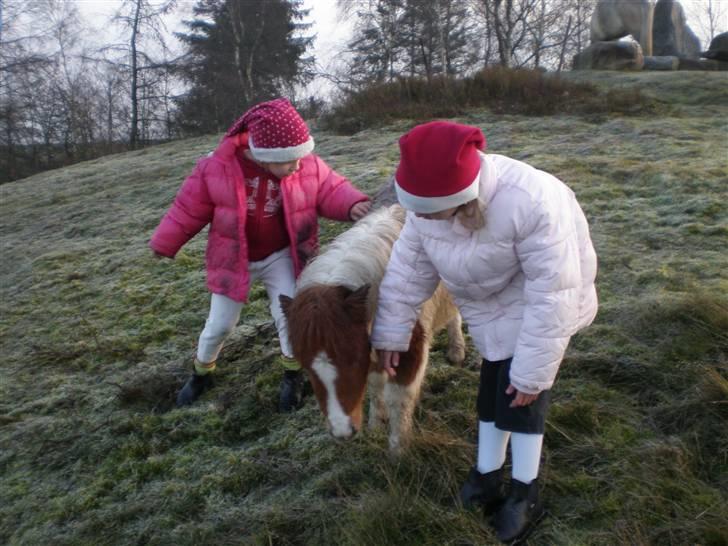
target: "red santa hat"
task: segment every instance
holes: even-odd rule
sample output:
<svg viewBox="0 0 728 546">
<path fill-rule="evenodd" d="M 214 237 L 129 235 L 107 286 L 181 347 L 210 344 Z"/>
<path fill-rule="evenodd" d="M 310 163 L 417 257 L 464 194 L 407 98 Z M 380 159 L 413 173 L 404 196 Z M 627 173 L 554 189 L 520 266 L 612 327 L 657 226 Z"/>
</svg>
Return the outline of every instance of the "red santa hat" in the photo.
<svg viewBox="0 0 728 546">
<path fill-rule="evenodd" d="M 261 103 L 251 108 L 237 120 L 229 130 L 226 136 L 233 136 L 242 132 L 248 132 L 249 137 L 248 142 L 251 152 L 256 160 L 263 162 L 285 163 L 299 159 L 311 153 L 314 148 L 314 142 L 309 133 L 307 125 L 290 102 L 285 97 Z"/>
<path fill-rule="evenodd" d="M 401 158 L 395 176 L 395 187 L 399 202 L 406 209 L 419 213 L 434 213 L 464 204 L 478 197 L 481 161 L 479 150 L 485 150 L 486 140 L 480 128 L 451 122 L 436 121 L 417 126 L 401 137 L 399 141 Z"/>
</svg>

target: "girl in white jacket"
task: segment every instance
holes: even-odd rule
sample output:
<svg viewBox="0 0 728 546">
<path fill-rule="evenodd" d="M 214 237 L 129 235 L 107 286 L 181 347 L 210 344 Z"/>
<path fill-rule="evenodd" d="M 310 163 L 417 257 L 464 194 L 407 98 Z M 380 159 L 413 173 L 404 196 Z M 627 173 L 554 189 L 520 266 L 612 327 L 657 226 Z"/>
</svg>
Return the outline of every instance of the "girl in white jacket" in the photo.
<svg viewBox="0 0 728 546">
<path fill-rule="evenodd" d="M 433 122 L 415 127 L 400 139 L 401 159 L 395 175 L 395 187 L 400 204 L 408 211 L 407 220 L 393 251 L 380 291 L 371 344 L 378 350 L 381 365 L 388 374 L 395 376 L 400 352 L 406 352 L 419 309 L 442 281 L 450 292 L 468 326 L 472 341 L 483 357 L 477 405 L 479 420 L 478 458 L 460 494 L 464 505 L 483 504 L 487 512 L 497 510 L 494 522 L 498 537 L 505 542 L 524 537 L 543 513 L 537 481 L 549 392 L 571 336 L 592 322 L 597 312 L 595 281 L 597 265 L 586 219 L 572 191 L 554 176 L 507 157 L 484 153 L 485 138 L 479 128 L 448 122 Z M 510 492 L 504 501 L 503 470 L 509 438 L 511 443 L 512 475 Z"/>
</svg>

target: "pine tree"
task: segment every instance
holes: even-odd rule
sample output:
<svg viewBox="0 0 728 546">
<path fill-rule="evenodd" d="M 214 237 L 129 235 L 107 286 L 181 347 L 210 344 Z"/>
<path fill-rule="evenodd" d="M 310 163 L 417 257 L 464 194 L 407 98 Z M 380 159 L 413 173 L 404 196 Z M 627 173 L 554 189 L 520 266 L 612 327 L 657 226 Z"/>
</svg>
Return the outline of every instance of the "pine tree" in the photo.
<svg viewBox="0 0 728 546">
<path fill-rule="evenodd" d="M 285 94 L 292 94 L 294 87 L 310 81 L 313 58 L 305 56 L 314 38 L 303 35 L 312 25 L 302 22 L 310 11 L 302 8 L 302 0 L 199 0 L 194 9 L 195 20 L 184 22 L 191 32 L 177 35 L 187 44 L 188 49 L 182 75 L 191 83 L 190 91 L 180 100 L 178 123 L 183 131 L 197 133 L 222 132 L 248 107 L 257 102 Z"/>
</svg>

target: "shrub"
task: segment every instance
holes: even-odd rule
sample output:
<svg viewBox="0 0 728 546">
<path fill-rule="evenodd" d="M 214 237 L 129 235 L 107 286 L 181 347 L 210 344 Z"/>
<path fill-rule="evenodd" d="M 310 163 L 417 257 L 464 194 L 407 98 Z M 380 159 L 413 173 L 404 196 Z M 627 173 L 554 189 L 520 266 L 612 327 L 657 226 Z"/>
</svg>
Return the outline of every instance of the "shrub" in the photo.
<svg viewBox="0 0 728 546">
<path fill-rule="evenodd" d="M 486 68 L 467 78 L 439 77 L 428 80 L 420 78 L 401 78 L 395 81 L 376 84 L 345 94 L 321 120 L 324 127 L 341 134 L 352 134 L 363 129 L 385 125 L 397 119 L 408 119 L 416 121 L 458 116 L 473 108 L 484 107 L 496 112 L 541 116 L 562 113 L 584 114 L 605 113 L 635 114 L 653 112 L 657 103 L 645 97 L 636 88 L 602 93 L 592 83 L 572 82 L 555 75 L 528 69 L 511 69 L 497 66 Z"/>
</svg>

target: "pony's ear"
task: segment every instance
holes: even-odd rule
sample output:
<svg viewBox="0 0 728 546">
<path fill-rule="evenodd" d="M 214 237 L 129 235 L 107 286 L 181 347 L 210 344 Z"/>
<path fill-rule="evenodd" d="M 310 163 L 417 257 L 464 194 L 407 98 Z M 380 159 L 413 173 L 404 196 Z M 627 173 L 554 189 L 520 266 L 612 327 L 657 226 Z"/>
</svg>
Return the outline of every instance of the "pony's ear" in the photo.
<svg viewBox="0 0 728 546">
<path fill-rule="evenodd" d="M 344 301 L 344 306 L 348 314 L 355 323 L 368 322 L 367 309 L 367 305 L 368 293 L 370 288 L 370 284 L 365 284 L 347 295 Z"/>
<path fill-rule="evenodd" d="M 290 307 L 292 303 L 292 299 L 288 296 L 281 294 L 279 297 L 279 301 L 283 312 L 287 319 L 289 317 L 289 313 Z"/>
</svg>

